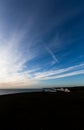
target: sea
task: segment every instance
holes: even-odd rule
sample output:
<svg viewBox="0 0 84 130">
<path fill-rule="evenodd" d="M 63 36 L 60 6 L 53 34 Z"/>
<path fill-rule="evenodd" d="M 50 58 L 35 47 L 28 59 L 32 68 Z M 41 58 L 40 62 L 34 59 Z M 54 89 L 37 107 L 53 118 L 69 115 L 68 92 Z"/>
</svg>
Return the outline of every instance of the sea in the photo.
<svg viewBox="0 0 84 130">
<path fill-rule="evenodd" d="M 11 94 L 22 93 L 35 92 L 42 92 L 42 89 L 0 89 L 0 95 L 6 95 Z"/>
</svg>

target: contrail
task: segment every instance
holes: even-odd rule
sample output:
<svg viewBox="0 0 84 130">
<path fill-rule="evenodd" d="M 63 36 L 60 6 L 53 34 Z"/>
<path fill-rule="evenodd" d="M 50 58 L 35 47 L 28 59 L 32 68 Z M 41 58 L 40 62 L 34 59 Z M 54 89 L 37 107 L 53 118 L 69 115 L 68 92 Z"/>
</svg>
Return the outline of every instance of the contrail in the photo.
<svg viewBox="0 0 84 130">
<path fill-rule="evenodd" d="M 57 64 L 58 60 L 55 55 L 49 47 L 46 47 L 46 49 L 51 56 L 55 64 L 56 62 Z"/>
</svg>

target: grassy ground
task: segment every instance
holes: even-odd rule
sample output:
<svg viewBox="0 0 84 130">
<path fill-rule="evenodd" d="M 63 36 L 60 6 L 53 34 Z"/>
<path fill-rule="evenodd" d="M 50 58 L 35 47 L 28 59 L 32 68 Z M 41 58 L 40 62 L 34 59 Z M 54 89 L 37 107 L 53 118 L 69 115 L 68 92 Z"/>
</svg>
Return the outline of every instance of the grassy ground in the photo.
<svg viewBox="0 0 84 130">
<path fill-rule="evenodd" d="M 62 92 L 52 93 L 30 93 L 14 94 L 8 95 L 0 96 L 0 117 L 3 123 L 8 125 L 3 125 L 3 128 L 6 127 L 6 129 L 10 129 L 14 130 L 23 129 L 23 130 L 28 129 L 50 129 L 71 129 L 69 130 L 76 129 L 82 129 L 82 123 L 84 120 L 84 91 L 79 91 L 81 92 L 76 92 L 66 93 Z M 12 124 L 12 128 L 11 126 Z"/>
</svg>

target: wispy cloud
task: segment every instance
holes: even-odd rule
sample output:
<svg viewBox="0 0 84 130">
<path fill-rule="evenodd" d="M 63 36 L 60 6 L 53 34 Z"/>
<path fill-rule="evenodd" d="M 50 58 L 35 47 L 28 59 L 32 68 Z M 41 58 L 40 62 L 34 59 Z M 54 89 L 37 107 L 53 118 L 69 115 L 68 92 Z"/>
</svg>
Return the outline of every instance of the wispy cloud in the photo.
<svg viewBox="0 0 84 130">
<path fill-rule="evenodd" d="M 36 77 L 34 78 L 40 79 L 52 76 L 53 77 L 55 75 L 62 74 L 66 72 L 70 73 L 68 72 L 79 70 L 84 69 L 84 64 L 80 64 L 78 65 L 77 65 L 66 68 L 59 69 L 55 70 L 51 70 L 43 72 L 37 73 L 35 75 Z"/>
<path fill-rule="evenodd" d="M 84 74 L 84 70 L 80 70 L 78 71 L 70 72 L 65 74 L 61 74 L 56 76 L 48 77 L 44 78 L 44 80 L 50 79 L 54 79 L 61 78 L 68 77 L 76 75 Z"/>
<path fill-rule="evenodd" d="M 24 37 L 21 37 L 25 35 L 24 31 L 22 35 L 22 33 L 18 35 L 18 33 L 14 35 L 9 39 L 6 41 L 5 42 L 2 38 L 2 41 L 4 41 L 4 44 L 1 43 L 0 54 L 0 87 L 4 86 L 3 87 L 5 88 L 10 87 L 27 87 L 39 85 L 39 81 L 44 80 L 54 79 L 67 77 L 75 75 L 84 74 L 84 64 L 81 64 L 64 68 L 53 70 L 52 69 L 47 71 L 45 70 L 44 72 L 40 71 L 43 69 L 39 67 L 38 67 L 34 69 L 28 69 L 28 66 L 26 71 L 24 68 L 25 67 L 25 63 L 30 61 L 31 60 L 38 55 L 37 54 L 37 53 L 30 51 L 31 50 L 31 46 L 29 45 L 28 49 L 27 47 L 27 51 L 26 55 L 23 52 L 25 51 L 20 51 L 21 47 L 21 41 L 22 41 Z M 51 50 L 50 48 L 46 47 L 46 49 L 49 54 L 52 58 L 53 62 L 56 63 L 58 62 L 58 60 L 55 55 Z M 29 56 L 26 56 L 27 54 Z"/>
<path fill-rule="evenodd" d="M 50 70 L 45 72 L 35 73 L 35 77 L 32 78 L 39 80 L 43 80 L 54 79 L 67 77 L 75 75 L 84 74 L 84 64 L 80 64 L 78 65 L 77 65 L 66 68 L 55 70 L 51 71 L 53 70 Z"/>
<path fill-rule="evenodd" d="M 4 40 L 3 36 L 1 40 L 1 41 L 0 45 L 1 43 L 0 50 L 0 87 L 2 84 L 3 83 L 5 87 L 6 83 L 8 84 L 13 82 L 15 84 L 13 85 L 18 84 L 21 82 L 25 87 L 25 84 L 30 85 L 31 83 L 32 82 L 32 86 L 33 84 L 33 82 L 35 83 L 36 81 L 29 81 L 28 79 L 30 76 L 29 74 L 29 76 L 27 75 L 31 72 L 33 72 L 37 69 L 29 70 L 26 71 L 28 72 L 24 72 L 25 63 L 31 60 L 35 57 L 37 56 L 37 52 L 34 51 L 32 54 L 31 42 L 28 47 L 29 48 L 24 49 L 22 44 L 21 43 L 25 37 L 26 32 L 26 28 L 24 31 L 19 30 L 17 33 L 17 31 L 13 33 L 12 33 L 10 37 Z"/>
</svg>

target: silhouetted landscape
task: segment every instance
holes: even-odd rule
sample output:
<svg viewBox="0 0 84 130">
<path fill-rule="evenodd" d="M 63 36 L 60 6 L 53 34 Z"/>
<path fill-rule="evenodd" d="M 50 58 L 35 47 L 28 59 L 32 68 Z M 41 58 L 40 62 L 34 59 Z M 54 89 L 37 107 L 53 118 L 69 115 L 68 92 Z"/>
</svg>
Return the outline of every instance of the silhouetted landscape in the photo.
<svg viewBox="0 0 84 130">
<path fill-rule="evenodd" d="M 71 129 L 69 130 L 76 129 L 80 129 L 83 127 L 84 113 L 84 87 L 74 87 L 72 88 L 67 88 L 71 91 L 69 92 L 65 92 L 61 91 L 55 92 L 44 92 L 46 91 L 38 92 L 24 92 L 15 94 L 1 95 L 0 98 L 0 117 L 2 121 L 6 125 L 3 125 L 3 128 L 15 130 L 15 129 L 19 130 L 23 129 L 22 130 L 28 129 L 31 130 L 35 129 L 40 130 L 45 130 L 52 129 L 50 130 L 57 129 Z"/>
</svg>

